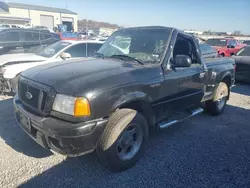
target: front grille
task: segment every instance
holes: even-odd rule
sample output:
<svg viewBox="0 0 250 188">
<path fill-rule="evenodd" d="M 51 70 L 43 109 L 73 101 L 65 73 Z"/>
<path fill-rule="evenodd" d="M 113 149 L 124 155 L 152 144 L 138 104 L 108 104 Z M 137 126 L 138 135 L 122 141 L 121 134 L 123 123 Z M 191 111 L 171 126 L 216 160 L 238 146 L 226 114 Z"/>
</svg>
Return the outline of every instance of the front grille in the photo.
<svg viewBox="0 0 250 188">
<path fill-rule="evenodd" d="M 26 104 L 34 108 L 38 109 L 38 104 L 39 98 L 38 100 L 39 96 L 40 90 L 31 86 L 28 86 L 28 85 L 24 83 L 20 83 L 19 88 L 20 95 L 19 96 L 21 100 L 22 101 Z M 29 99 L 26 97 L 26 93 L 28 92 L 31 93 L 32 97 L 33 98 Z"/>
<path fill-rule="evenodd" d="M 50 113 L 55 95 L 55 91 L 50 87 L 32 81 L 21 77 L 19 81 L 18 88 L 18 93 L 20 100 L 24 106 L 42 115 L 47 115 Z"/>
</svg>

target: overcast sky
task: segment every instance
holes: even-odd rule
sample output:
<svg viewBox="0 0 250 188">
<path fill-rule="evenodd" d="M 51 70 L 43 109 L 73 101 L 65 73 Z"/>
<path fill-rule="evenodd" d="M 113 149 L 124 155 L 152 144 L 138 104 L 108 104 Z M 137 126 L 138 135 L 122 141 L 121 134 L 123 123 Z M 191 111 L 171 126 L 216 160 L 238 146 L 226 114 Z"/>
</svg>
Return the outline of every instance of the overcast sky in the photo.
<svg viewBox="0 0 250 188">
<path fill-rule="evenodd" d="M 14 2 L 41 5 L 62 8 L 66 8 L 77 13 L 78 13 L 79 19 L 84 18 L 99 21 L 103 21 L 121 25 L 126 27 L 131 26 L 154 25 L 173 26 L 182 29 L 194 29 L 203 31 L 206 30 L 231 32 L 235 30 L 239 30 L 246 34 L 250 34 L 250 0 L 69 0 L 50 0 L 52 1 L 44 0 L 14 0 L 10 2 Z"/>
</svg>

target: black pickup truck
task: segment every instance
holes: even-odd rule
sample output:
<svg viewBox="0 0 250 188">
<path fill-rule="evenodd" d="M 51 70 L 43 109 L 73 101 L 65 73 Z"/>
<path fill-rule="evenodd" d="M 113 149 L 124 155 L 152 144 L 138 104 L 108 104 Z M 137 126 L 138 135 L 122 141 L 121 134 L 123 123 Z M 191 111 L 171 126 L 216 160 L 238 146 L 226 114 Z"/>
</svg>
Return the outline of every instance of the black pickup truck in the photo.
<svg viewBox="0 0 250 188">
<path fill-rule="evenodd" d="M 17 121 L 26 132 L 40 145 L 52 151 L 72 157 L 82 155 L 96 150 L 100 160 L 111 169 L 117 171 L 124 170 L 134 165 L 143 153 L 148 137 L 150 127 L 163 129 L 200 113 L 205 109 L 213 115 L 219 115 L 224 109 L 230 94 L 230 88 L 234 84 L 235 74 L 235 63 L 233 59 L 225 58 L 216 58 L 204 60 L 201 55 L 199 45 L 193 37 L 173 28 L 155 26 L 151 27 L 127 28 L 115 32 L 108 39 L 93 58 L 86 60 L 79 59 L 43 65 L 27 70 L 21 74 L 18 84 L 18 93 L 14 98 L 15 113 Z"/>
</svg>

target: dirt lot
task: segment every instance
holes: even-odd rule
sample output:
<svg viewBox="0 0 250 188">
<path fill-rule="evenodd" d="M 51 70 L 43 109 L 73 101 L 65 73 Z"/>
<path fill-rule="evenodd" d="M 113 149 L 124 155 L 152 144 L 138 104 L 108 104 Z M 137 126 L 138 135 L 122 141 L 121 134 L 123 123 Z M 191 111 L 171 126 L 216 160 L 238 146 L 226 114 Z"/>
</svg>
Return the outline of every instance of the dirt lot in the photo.
<svg viewBox="0 0 250 188">
<path fill-rule="evenodd" d="M 218 117 L 212 117 L 206 114 L 199 115 L 181 124 L 179 124 L 167 129 L 163 132 L 156 132 L 152 133 L 145 156 L 135 167 L 124 172 L 116 174 L 110 172 L 98 163 L 96 156 L 93 154 L 77 158 L 69 158 L 59 155 L 55 155 L 43 149 L 27 136 L 16 123 L 13 114 L 13 109 L 12 100 L 0 97 L 0 187 L 78 187 L 117 187 L 185 187 L 223 187 L 228 188 L 232 187 L 239 188 L 250 187 L 250 85 L 239 85 L 234 87 L 232 95 L 224 114 Z"/>
</svg>

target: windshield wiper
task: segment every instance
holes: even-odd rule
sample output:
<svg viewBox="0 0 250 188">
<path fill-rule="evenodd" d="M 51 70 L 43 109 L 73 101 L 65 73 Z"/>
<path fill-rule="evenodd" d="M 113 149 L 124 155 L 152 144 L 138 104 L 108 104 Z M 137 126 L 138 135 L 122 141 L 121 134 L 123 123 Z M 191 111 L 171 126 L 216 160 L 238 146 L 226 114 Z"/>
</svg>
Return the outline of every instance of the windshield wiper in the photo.
<svg viewBox="0 0 250 188">
<path fill-rule="evenodd" d="M 120 55 L 113 55 L 108 57 L 111 58 L 117 58 L 123 60 L 127 59 L 131 61 L 131 60 L 136 62 L 142 65 L 144 65 L 144 63 L 137 59 L 127 55 L 118 54 Z"/>
<path fill-rule="evenodd" d="M 104 54 L 100 53 L 98 53 L 98 52 L 94 54 L 94 57 L 101 57 L 103 60 L 105 58 Z"/>
</svg>

